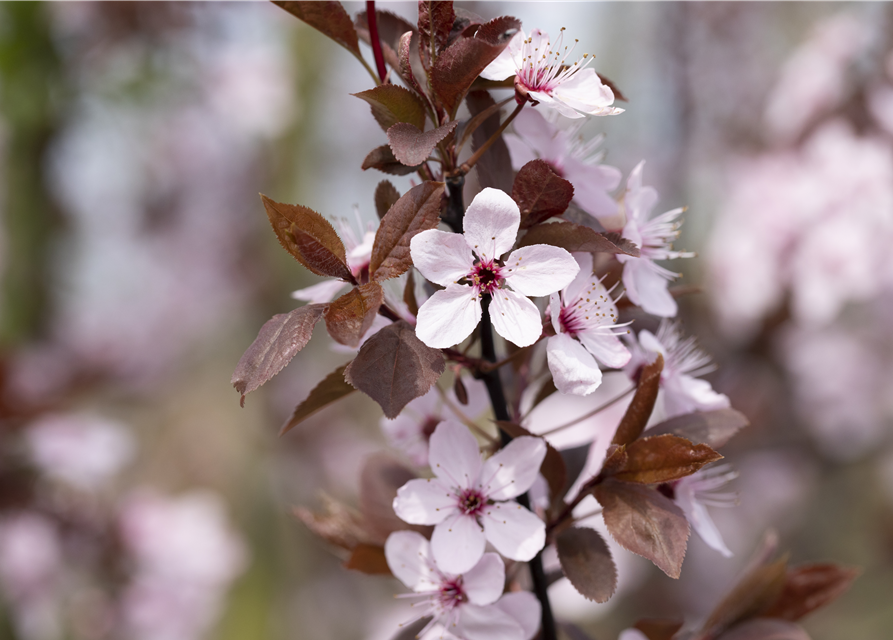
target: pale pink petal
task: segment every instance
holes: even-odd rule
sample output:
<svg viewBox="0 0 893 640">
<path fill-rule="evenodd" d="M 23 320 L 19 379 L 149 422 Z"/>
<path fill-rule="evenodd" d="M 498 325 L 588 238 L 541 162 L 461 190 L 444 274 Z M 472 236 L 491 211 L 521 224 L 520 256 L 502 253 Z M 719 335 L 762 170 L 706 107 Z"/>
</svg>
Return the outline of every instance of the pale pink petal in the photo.
<svg viewBox="0 0 893 640">
<path fill-rule="evenodd" d="M 566 334 L 560 333 L 548 339 L 547 344 L 547 361 L 556 388 L 563 394 L 568 394 L 584 396 L 593 392 L 600 386 L 602 379 L 602 374 L 593 356 L 578 342 Z"/>
<path fill-rule="evenodd" d="M 513 122 L 514 131 L 525 140 L 536 153 L 536 155 L 550 163 L 564 164 L 569 147 L 567 137 L 561 135 L 561 130 L 547 121 L 543 115 L 535 109 L 525 109 L 517 116 Z"/>
<path fill-rule="evenodd" d="M 623 631 L 619 636 L 618 640 L 648 640 L 647 636 L 640 631 L 634 628 L 630 628 Z"/>
<path fill-rule="evenodd" d="M 613 115 L 623 111 L 610 108 L 615 99 L 613 93 L 609 87 L 603 84 L 594 69 L 588 68 L 579 71 L 553 89 L 551 93 L 553 98 L 577 110 L 590 115 Z"/>
<path fill-rule="evenodd" d="M 554 99 L 551 95 L 541 91 L 530 91 L 529 96 L 534 100 L 540 103 L 544 107 L 556 109 L 561 115 L 573 119 L 585 118 L 585 115 L 558 100 Z"/>
<path fill-rule="evenodd" d="M 474 330 L 480 321 L 482 313 L 480 301 L 472 286 L 453 284 L 443 290 L 435 292 L 419 309 L 416 326 L 416 335 L 426 345 L 433 348 L 445 348 L 453 346 L 465 340 Z"/>
<path fill-rule="evenodd" d="M 503 137 L 509 152 L 513 169 L 516 171 L 529 162 L 538 158 L 531 146 L 522 140 L 519 136 L 511 134 L 505 134 Z M 527 112 L 529 110 L 524 110 L 522 114 Z"/>
<path fill-rule="evenodd" d="M 586 349 L 600 362 L 609 368 L 622 368 L 631 360 L 631 353 L 616 335 L 602 331 L 585 331 L 578 334 L 578 338 Z"/>
<path fill-rule="evenodd" d="M 486 188 L 476 195 L 467 209 L 463 221 L 465 242 L 483 260 L 494 260 L 511 249 L 515 242 L 520 224 L 520 210 L 514 200 L 505 192 L 492 188 Z"/>
<path fill-rule="evenodd" d="M 410 248 L 411 256 L 414 266 L 429 280 L 444 287 L 449 286 L 468 274 L 472 270 L 474 263 L 474 258 L 465 241 L 464 237 L 460 234 L 431 229 L 421 232 L 414 236 L 410 242 Z"/>
<path fill-rule="evenodd" d="M 398 531 L 392 533 L 385 543 L 385 556 L 392 573 L 406 586 L 414 591 L 424 591 L 437 588 L 440 581 L 431 558 L 430 543 L 420 534 L 413 531 Z"/>
<path fill-rule="evenodd" d="M 305 301 L 312 303 L 323 303 L 330 302 L 340 290 L 348 284 L 344 281 L 331 279 L 332 280 L 326 280 L 317 284 L 292 292 L 291 297 L 294 299 Z"/>
<path fill-rule="evenodd" d="M 542 333 L 542 322 L 539 310 L 529 299 L 508 289 L 501 289 L 493 292 L 490 308 L 490 314 L 493 326 L 497 333 L 517 346 L 522 347 L 528 346 L 536 342 Z"/>
<path fill-rule="evenodd" d="M 663 382 L 665 410 L 668 418 L 686 414 L 695 411 L 708 411 L 731 407 L 728 397 L 713 390 L 711 385 L 708 381 L 685 374 L 678 374 L 667 377 Z"/>
<path fill-rule="evenodd" d="M 455 631 L 464 640 L 524 640 L 524 632 L 519 623 L 508 614 L 493 605 L 483 607 L 467 604 L 461 608 L 459 617 Z"/>
<path fill-rule="evenodd" d="M 457 510 L 457 500 L 447 484 L 436 479 L 414 479 L 409 481 L 398 490 L 392 506 L 397 516 L 409 524 L 431 525 L 440 523 Z"/>
<path fill-rule="evenodd" d="M 587 287 L 593 279 L 593 260 L 591 254 L 582 252 L 576 252 L 572 254 L 579 267 L 579 271 L 573 280 L 563 291 L 563 301 L 565 306 L 570 307 L 575 306 L 576 300 Z"/>
<path fill-rule="evenodd" d="M 732 557 L 732 553 L 725 544 L 720 533 L 716 527 L 705 506 L 695 498 L 693 491 L 687 490 L 681 482 L 674 496 L 677 503 L 694 529 L 706 544 L 726 557 Z"/>
<path fill-rule="evenodd" d="M 486 461 L 481 472 L 482 481 L 487 483 L 482 488 L 488 498 L 498 501 L 516 497 L 529 490 L 536 478 L 546 454 L 546 444 L 542 439 L 528 436 L 522 436 L 516 438 Z"/>
<path fill-rule="evenodd" d="M 434 558 L 440 570 L 453 574 L 462 574 L 474 567 L 483 555 L 486 539 L 481 527 L 473 517 L 459 512 L 442 523 L 436 525 L 431 539 L 431 546 Z"/>
<path fill-rule="evenodd" d="M 550 316 L 551 322 L 553 329 L 556 333 L 561 333 L 560 324 L 561 302 L 558 292 L 550 294 L 550 299 L 548 311 Z"/>
<path fill-rule="evenodd" d="M 504 271 L 506 282 L 512 289 L 526 296 L 545 296 L 564 288 L 572 281 L 579 271 L 579 265 L 569 252 L 562 248 L 543 244 L 525 246 L 513 252 L 507 257 Z"/>
<path fill-rule="evenodd" d="M 637 336 L 640 346 L 646 351 L 655 353 L 659 353 L 666 358 L 667 356 L 666 350 L 654 334 L 647 330 L 641 330 Z"/>
<path fill-rule="evenodd" d="M 622 280 L 628 296 L 633 303 L 639 306 L 648 313 L 662 317 L 672 317 L 676 315 L 678 307 L 676 302 L 668 290 L 669 281 L 653 269 L 646 258 L 633 258 L 624 263 Z"/>
<path fill-rule="evenodd" d="M 452 487 L 469 488 L 477 482 L 481 467 L 481 457 L 478 443 L 467 427 L 456 422 L 448 420 L 440 423 L 431 436 L 429 443 L 429 462 L 433 472 L 445 484 Z"/>
<path fill-rule="evenodd" d="M 515 55 L 520 49 L 520 44 L 526 37 L 523 30 L 519 30 L 503 51 L 479 74 L 486 79 L 497 81 L 503 80 L 516 74 L 517 68 L 515 60 Z"/>
<path fill-rule="evenodd" d="M 503 592 L 505 585 L 505 568 L 503 560 L 496 553 L 485 553 L 479 562 L 470 570 L 463 574 L 463 588 L 470 602 L 475 605 L 489 605 L 499 599 Z"/>
<path fill-rule="evenodd" d="M 509 592 L 496 602 L 494 606 L 510 616 L 520 625 L 524 633 L 523 640 L 530 640 L 540 628 L 541 622 L 541 605 L 539 601 L 532 593 L 525 591 L 519 592 Z"/>
<path fill-rule="evenodd" d="M 533 513 L 516 502 L 508 501 L 488 506 L 481 516 L 486 538 L 500 554 L 508 558 L 519 561 L 529 561 L 545 546 L 545 523 Z"/>
<path fill-rule="evenodd" d="M 622 176 L 618 169 L 603 165 L 589 165 L 569 158 L 564 167 L 565 178 L 574 185 L 574 200 L 584 211 L 597 218 L 611 217 L 617 213 L 618 205 L 608 192 L 616 189 Z"/>
</svg>

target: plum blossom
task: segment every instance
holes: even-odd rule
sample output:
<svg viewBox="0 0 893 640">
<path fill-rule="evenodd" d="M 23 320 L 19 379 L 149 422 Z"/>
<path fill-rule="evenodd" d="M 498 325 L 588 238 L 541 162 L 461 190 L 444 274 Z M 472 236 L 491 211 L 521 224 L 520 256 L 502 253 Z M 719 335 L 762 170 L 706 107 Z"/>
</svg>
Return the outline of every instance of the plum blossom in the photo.
<svg viewBox="0 0 893 640">
<path fill-rule="evenodd" d="M 565 28 L 562 28 L 558 39 L 553 47 L 547 34 L 538 29 L 533 30 L 529 36 L 521 29 L 503 51 L 480 75 L 489 80 L 503 80 L 514 75 L 516 93 L 544 106 L 554 109 L 567 118 L 581 118 L 587 115 L 613 115 L 622 113 L 623 109 L 610 106 L 614 100 L 613 91 L 603 83 L 593 69 L 587 68 L 595 57 L 584 53 L 582 65 L 579 60 L 568 65 L 568 59 L 576 45 L 562 47 Z"/>
<path fill-rule="evenodd" d="M 672 483 L 670 490 L 674 500 L 682 510 L 692 527 L 706 544 L 726 557 L 733 555 L 726 545 L 707 510 L 707 506 L 731 507 L 735 505 L 736 497 L 734 493 L 716 493 L 716 490 L 726 485 L 739 474 L 728 465 L 720 465 L 701 470 Z"/>
<path fill-rule="evenodd" d="M 525 592 L 505 595 L 501 598 L 505 582 L 505 565 L 497 553 L 486 553 L 468 570 L 459 574 L 444 571 L 432 555 L 431 544 L 419 533 L 405 530 L 392 533 L 385 542 L 385 556 L 392 573 L 415 593 L 396 597 L 423 599 L 411 605 L 418 611 L 410 623 L 424 616 L 431 616 L 431 622 L 415 637 L 422 637 L 437 624 L 441 624 L 447 636 L 467 640 L 529 640 L 538 628 L 540 604 L 532 594 Z"/>
<path fill-rule="evenodd" d="M 368 272 L 376 231 L 371 223 L 365 225 L 366 229 L 359 240 L 350 224 L 344 218 L 335 220 L 335 224 L 345 245 L 347 262 L 353 276 L 360 282 L 366 282 L 368 278 Z M 325 303 L 331 301 L 341 289 L 347 286 L 347 282 L 337 279 L 327 279 L 314 285 L 294 291 L 291 295 L 292 298 L 313 303 Z M 360 229 L 363 228 L 357 207 L 353 211 Z"/>
<path fill-rule="evenodd" d="M 529 561 L 542 549 L 545 543 L 545 523 L 513 499 L 532 487 L 545 456 L 546 446 L 542 439 L 527 436 L 516 438 L 486 461 L 482 461 L 477 442 L 467 428 L 455 422 L 446 421 L 438 425 L 430 439 L 429 460 L 435 477 L 431 479 L 413 479 L 399 489 L 392 505 L 398 517 L 411 524 L 435 525 L 431 541 L 433 556 L 441 570 L 459 574 L 470 570 L 483 555 L 486 542 L 490 542 L 499 553 L 513 560 Z"/>
<path fill-rule="evenodd" d="M 697 378 L 713 370 L 713 366 L 708 355 L 699 349 L 693 337 L 682 338 L 677 323 L 664 320 L 660 325 L 656 336 L 647 330 L 640 331 L 638 335 L 638 356 L 635 360 L 635 369 L 645 361 L 654 359 L 652 354 L 660 353 L 664 359 L 664 366 L 661 375 L 662 400 L 666 419 L 696 411 L 707 411 L 731 407 L 728 397 L 713 390 L 710 383 Z"/>
<path fill-rule="evenodd" d="M 616 330 L 627 325 L 616 325 L 618 311 L 614 300 L 610 297 L 610 293 L 593 273 L 593 262 L 591 254 L 575 252 L 574 257 L 581 268 L 575 279 L 559 294 L 551 294 L 550 309 L 552 324 L 556 334 L 547 340 L 547 361 L 556 387 L 562 394 L 587 395 L 595 391 L 601 384 L 602 376 L 597 360 L 609 367 L 618 368 L 625 366 L 631 358 L 630 352 L 617 336 Z"/>
<path fill-rule="evenodd" d="M 616 201 L 608 194 L 620 185 L 621 173 L 615 167 L 599 164 L 603 153 L 596 151 L 604 136 L 598 136 L 585 143 L 578 135 L 580 126 L 576 125 L 565 131 L 548 122 L 545 117 L 535 110 L 524 110 L 513 120 L 514 134 L 506 134 L 504 138 L 511 156 L 513 168 L 518 171 L 524 164 L 538 158 L 547 162 L 554 172 L 570 182 L 574 188 L 574 202 L 587 213 L 600 220 L 607 220 L 616 215 L 618 208 Z"/>
<path fill-rule="evenodd" d="M 470 335 L 482 317 L 481 300 L 485 294 L 491 296 L 490 312 L 494 329 L 504 338 L 521 347 L 533 344 L 542 334 L 542 321 L 537 307 L 525 296 L 545 296 L 559 290 L 571 282 L 579 268 L 570 254 L 564 249 L 548 245 L 531 245 L 515 250 L 503 261 L 498 259 L 514 245 L 520 225 L 520 210 L 509 194 L 488 187 L 477 195 L 467 209 L 464 220 L 464 234 L 459 234 L 427 229 L 413 237 L 410 244 L 411 257 L 416 268 L 429 280 L 446 288 L 435 293 L 419 309 L 415 334 L 430 348 L 446 348 L 461 342 Z"/>
<path fill-rule="evenodd" d="M 677 219 L 684 209 L 680 208 L 669 211 L 649 220 L 650 212 L 656 203 L 658 195 L 653 187 L 641 185 L 644 160 L 631 171 L 622 203 L 627 221 L 622 232 L 623 237 L 635 243 L 640 249 L 640 257 L 618 254 L 617 258 L 623 265 L 622 279 L 628 298 L 648 313 L 663 317 L 674 317 L 679 307 L 668 290 L 668 282 L 681 275 L 656 264 L 654 260 L 663 260 L 694 257 L 694 253 L 672 251 L 672 242 L 679 236 Z"/>
</svg>

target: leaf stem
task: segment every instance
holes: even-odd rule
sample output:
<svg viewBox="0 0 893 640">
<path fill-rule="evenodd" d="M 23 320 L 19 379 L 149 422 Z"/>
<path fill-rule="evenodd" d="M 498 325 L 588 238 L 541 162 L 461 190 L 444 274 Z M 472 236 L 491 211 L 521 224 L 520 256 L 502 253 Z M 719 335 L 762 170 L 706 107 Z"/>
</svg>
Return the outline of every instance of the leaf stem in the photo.
<svg viewBox="0 0 893 640">
<path fill-rule="evenodd" d="M 375 7 L 375 2 L 371 0 L 366 1 L 367 17 L 367 22 L 369 27 L 370 39 L 379 79 L 379 84 L 383 84 L 387 73 L 377 26 L 377 15 Z"/>
<path fill-rule="evenodd" d="M 489 139 L 464 163 L 458 168 L 457 173 L 463 176 L 468 173 L 480 158 L 499 138 L 503 132 L 520 112 L 526 103 L 522 102 L 515 109 L 505 120 Z"/>
</svg>

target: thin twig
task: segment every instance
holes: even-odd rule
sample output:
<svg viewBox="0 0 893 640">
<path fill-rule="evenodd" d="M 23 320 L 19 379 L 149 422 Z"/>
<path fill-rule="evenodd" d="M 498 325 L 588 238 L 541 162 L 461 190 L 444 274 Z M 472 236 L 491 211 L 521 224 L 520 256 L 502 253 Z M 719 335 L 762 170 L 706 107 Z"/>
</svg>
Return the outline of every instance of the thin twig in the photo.
<svg viewBox="0 0 893 640">
<path fill-rule="evenodd" d="M 371 44 L 376 65 L 379 77 L 379 84 L 384 83 L 387 73 L 377 26 L 377 15 L 375 7 L 375 2 L 372 0 L 366 1 L 367 15 L 367 20 Z"/>
<path fill-rule="evenodd" d="M 564 424 L 543 432 L 537 435 L 544 436 L 551 435 L 557 432 L 575 425 L 582 421 L 592 417 L 598 413 L 614 404 L 636 389 L 635 384 L 621 394 L 606 402 L 590 412 L 572 420 Z"/>
<path fill-rule="evenodd" d="M 520 112 L 526 103 L 522 102 L 515 109 L 505 120 L 489 139 L 464 163 L 457 170 L 457 175 L 463 175 L 467 174 L 480 158 L 499 138 L 503 132 Z"/>
</svg>

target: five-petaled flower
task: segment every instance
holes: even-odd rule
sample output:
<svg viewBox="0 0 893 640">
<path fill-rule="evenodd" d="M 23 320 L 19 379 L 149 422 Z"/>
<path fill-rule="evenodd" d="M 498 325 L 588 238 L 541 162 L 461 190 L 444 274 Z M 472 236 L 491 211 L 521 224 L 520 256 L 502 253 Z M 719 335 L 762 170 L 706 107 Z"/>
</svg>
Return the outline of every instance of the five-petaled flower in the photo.
<svg viewBox="0 0 893 640">
<path fill-rule="evenodd" d="M 729 507 L 735 505 L 736 497 L 732 492 L 720 493 L 715 492 L 738 476 L 738 472 L 732 469 L 730 465 L 720 465 L 703 469 L 666 486 L 669 493 L 682 510 L 690 524 L 706 544 L 726 557 L 733 555 L 724 542 L 720 533 L 709 514 L 706 507 L 711 506 Z"/>
<path fill-rule="evenodd" d="M 456 422 L 446 421 L 437 426 L 430 439 L 429 461 L 435 477 L 431 479 L 413 479 L 400 488 L 393 503 L 396 514 L 410 524 L 435 525 L 431 541 L 433 555 L 440 569 L 454 573 L 462 573 L 472 568 L 483 555 L 486 542 L 490 542 L 496 550 L 504 556 L 517 561 L 530 561 L 545 545 L 545 524 L 541 519 L 512 499 L 526 492 L 534 482 L 547 451 L 543 439 L 526 436 L 516 438 L 486 461 L 482 460 L 477 442 L 467 428 Z"/>
<path fill-rule="evenodd" d="M 532 345 L 542 335 L 542 322 L 539 310 L 526 296 L 545 296 L 559 290 L 571 282 L 580 267 L 565 249 L 548 245 L 532 245 L 515 250 L 503 261 L 499 258 L 514 245 L 520 225 L 520 209 L 508 194 L 488 187 L 475 197 L 465 213 L 463 234 L 428 229 L 413 237 L 410 244 L 411 256 L 415 267 L 429 280 L 446 288 L 437 292 L 422 305 L 418 312 L 416 336 L 431 348 L 445 348 L 460 343 L 472 333 L 482 317 L 481 300 L 485 294 L 491 297 L 490 311 L 493 327 L 501 336 L 520 347 Z"/>
<path fill-rule="evenodd" d="M 547 361 L 556 387 L 562 394 L 589 395 L 601 385 L 602 376 L 597 360 L 609 367 L 618 368 L 625 366 L 631 358 L 631 354 L 618 337 L 617 330 L 627 324 L 617 325 L 618 310 L 609 292 L 593 273 L 593 263 L 591 254 L 575 252 L 574 257 L 580 266 L 580 271 L 574 280 L 559 294 L 551 294 L 550 309 L 552 324 L 556 334 L 547 340 Z"/>
<path fill-rule="evenodd" d="M 623 265 L 622 279 L 627 295 L 632 302 L 651 314 L 664 317 L 674 317 L 679 309 L 673 297 L 668 290 L 668 283 L 680 275 L 656 264 L 653 260 L 662 260 L 693 257 L 695 253 L 672 251 L 672 242 L 679 236 L 679 223 L 675 222 L 685 209 L 679 208 L 664 213 L 649 221 L 649 215 L 659 196 L 653 187 L 641 185 L 644 160 L 633 169 L 628 179 L 626 191 L 621 201 L 627 220 L 621 235 L 636 244 L 640 249 L 640 257 L 618 254 L 617 258 Z"/>
<path fill-rule="evenodd" d="M 422 599 L 412 605 L 416 610 L 416 616 L 405 624 L 431 615 L 430 623 L 415 637 L 421 637 L 438 622 L 450 636 L 466 640 L 527 640 L 537 631 L 540 613 L 540 604 L 530 592 L 515 593 L 502 596 L 505 582 L 505 568 L 502 559 L 496 553 L 486 553 L 468 570 L 459 574 L 444 571 L 432 556 L 430 544 L 420 533 L 409 531 L 397 531 L 390 535 L 385 544 L 385 556 L 392 573 L 415 593 L 396 597 Z"/>
<path fill-rule="evenodd" d="M 587 67 L 595 57 L 584 53 L 582 65 L 579 61 L 566 64 L 575 46 L 563 46 L 564 29 L 563 27 L 554 48 L 547 34 L 535 28 L 528 37 L 521 29 L 503 51 L 480 75 L 486 79 L 500 81 L 515 75 L 516 93 L 544 106 L 552 108 L 568 118 L 581 118 L 587 115 L 613 115 L 622 113 L 623 109 L 610 106 L 614 101 L 613 91 L 603 83 L 594 70 Z"/>
</svg>

